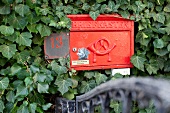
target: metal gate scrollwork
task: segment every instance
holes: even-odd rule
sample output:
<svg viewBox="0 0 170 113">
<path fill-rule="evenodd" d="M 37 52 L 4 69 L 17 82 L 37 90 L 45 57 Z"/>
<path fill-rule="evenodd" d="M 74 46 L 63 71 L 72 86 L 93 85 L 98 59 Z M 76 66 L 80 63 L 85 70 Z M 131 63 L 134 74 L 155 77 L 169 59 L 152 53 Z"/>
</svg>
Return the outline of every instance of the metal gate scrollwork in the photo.
<svg viewBox="0 0 170 113">
<path fill-rule="evenodd" d="M 149 78 L 137 78 L 133 77 L 131 78 L 125 78 L 121 79 L 111 80 L 98 86 L 90 91 L 82 95 L 78 96 L 76 96 L 75 105 L 75 109 L 74 113 L 94 113 L 94 110 L 95 106 L 101 105 L 102 111 L 102 113 L 109 113 L 110 107 L 109 109 L 110 100 L 112 99 L 116 101 L 121 101 L 122 103 L 122 113 L 131 113 L 132 101 L 136 101 L 138 104 L 140 108 L 144 108 L 149 107 L 149 104 L 152 99 L 154 105 L 156 109 L 156 113 L 169 113 L 170 111 L 170 91 L 169 86 L 170 88 L 170 82 L 166 80 Z M 68 112 L 66 113 L 70 113 L 72 112 Z M 65 112 L 60 112 L 63 113 Z"/>
</svg>

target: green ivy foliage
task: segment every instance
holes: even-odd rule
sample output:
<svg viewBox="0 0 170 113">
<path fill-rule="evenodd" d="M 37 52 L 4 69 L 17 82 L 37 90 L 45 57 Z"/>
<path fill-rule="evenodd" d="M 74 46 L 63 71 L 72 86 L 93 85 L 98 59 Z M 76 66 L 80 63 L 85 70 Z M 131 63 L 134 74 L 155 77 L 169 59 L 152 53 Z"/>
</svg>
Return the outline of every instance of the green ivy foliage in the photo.
<svg viewBox="0 0 170 113">
<path fill-rule="evenodd" d="M 90 90 L 96 86 L 108 80 L 123 77 L 120 75 L 112 77 L 109 70 L 87 71 L 76 72 L 75 70 L 69 71 L 69 58 L 61 58 L 53 60 L 44 60 L 43 43 L 44 38 L 52 33 L 69 30 L 70 26 L 70 21 L 67 17 L 68 14 L 88 14 L 95 20 L 99 14 L 110 14 L 117 13 L 121 15 L 122 17 L 133 20 L 137 23 L 137 27 L 135 30 L 135 55 L 132 56 L 131 61 L 134 65 L 132 71 L 132 75 L 143 76 L 149 75 L 156 76 L 164 75 L 165 76 L 170 74 L 170 46 L 169 42 L 170 28 L 170 0 L 1 0 L 0 3 L 0 74 L 0 112 L 7 113 L 43 113 L 50 108 L 54 111 L 54 105 L 53 101 L 49 101 L 55 99 L 53 95 L 60 96 L 70 99 L 74 99 L 75 95 L 84 93 Z M 114 106 L 118 106 L 117 102 Z"/>
</svg>

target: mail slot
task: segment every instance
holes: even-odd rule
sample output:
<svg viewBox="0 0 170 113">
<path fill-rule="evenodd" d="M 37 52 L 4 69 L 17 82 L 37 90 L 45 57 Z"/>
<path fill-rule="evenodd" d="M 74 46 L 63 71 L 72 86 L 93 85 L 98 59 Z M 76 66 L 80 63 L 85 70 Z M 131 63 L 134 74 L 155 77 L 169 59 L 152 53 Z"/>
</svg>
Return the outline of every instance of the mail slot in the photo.
<svg viewBox="0 0 170 113">
<path fill-rule="evenodd" d="M 95 20 L 94 20 L 88 15 L 67 15 L 69 16 L 67 17 L 71 19 L 71 28 L 69 34 L 67 32 L 65 37 L 69 36 L 69 45 L 67 46 L 69 51 L 70 59 L 70 65 L 71 69 L 80 70 L 88 70 L 99 69 L 120 68 L 129 68 L 133 67 L 133 66 L 130 61 L 130 57 L 134 54 L 134 21 L 122 18 L 121 16 L 117 15 L 101 15 Z M 68 38 L 64 38 L 62 39 L 67 39 L 68 41 Z M 59 40 L 58 37 L 57 40 Z M 58 49 L 60 48 L 55 48 Z"/>
</svg>

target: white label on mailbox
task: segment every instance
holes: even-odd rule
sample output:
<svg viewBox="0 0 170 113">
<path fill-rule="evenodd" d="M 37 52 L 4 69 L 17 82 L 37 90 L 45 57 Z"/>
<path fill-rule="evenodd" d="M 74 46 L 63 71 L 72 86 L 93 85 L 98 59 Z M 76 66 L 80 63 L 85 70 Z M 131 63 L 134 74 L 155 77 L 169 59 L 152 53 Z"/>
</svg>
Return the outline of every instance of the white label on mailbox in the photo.
<svg viewBox="0 0 170 113">
<path fill-rule="evenodd" d="M 116 73 L 119 73 L 123 75 L 130 75 L 130 68 L 122 68 L 120 69 L 112 69 L 112 73 L 113 77 Z"/>
<path fill-rule="evenodd" d="M 74 60 L 73 62 L 72 60 L 72 65 L 82 65 L 89 64 L 89 60 Z"/>
</svg>

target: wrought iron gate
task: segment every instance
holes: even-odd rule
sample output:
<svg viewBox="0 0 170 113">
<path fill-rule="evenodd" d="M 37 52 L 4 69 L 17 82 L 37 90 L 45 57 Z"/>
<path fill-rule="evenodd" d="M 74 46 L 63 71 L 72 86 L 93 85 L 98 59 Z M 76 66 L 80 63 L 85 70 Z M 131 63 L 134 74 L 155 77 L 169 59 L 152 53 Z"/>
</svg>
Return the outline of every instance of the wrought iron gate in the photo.
<svg viewBox="0 0 170 113">
<path fill-rule="evenodd" d="M 109 113 L 110 107 L 109 109 L 110 100 L 113 99 L 117 101 L 122 101 L 123 105 L 122 106 L 122 112 L 125 113 L 131 113 L 132 101 L 136 101 L 141 109 L 149 106 L 149 102 L 152 100 L 156 109 L 156 113 L 166 113 L 170 112 L 170 82 L 166 80 L 149 78 L 138 78 L 132 77 L 134 78 L 126 78 L 114 80 L 109 81 L 98 86 L 92 90 L 82 95 L 78 96 L 77 96 L 75 100 L 67 100 L 62 98 L 58 98 L 56 101 L 57 105 L 56 109 L 56 113 L 94 113 L 94 110 L 95 106 L 101 105 L 102 109 L 102 113 Z"/>
</svg>

